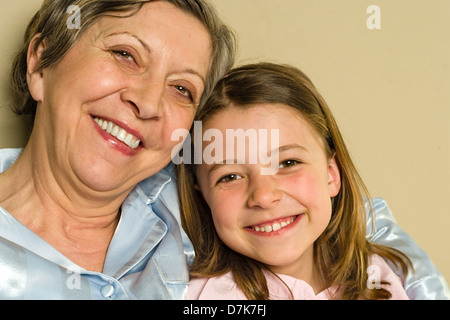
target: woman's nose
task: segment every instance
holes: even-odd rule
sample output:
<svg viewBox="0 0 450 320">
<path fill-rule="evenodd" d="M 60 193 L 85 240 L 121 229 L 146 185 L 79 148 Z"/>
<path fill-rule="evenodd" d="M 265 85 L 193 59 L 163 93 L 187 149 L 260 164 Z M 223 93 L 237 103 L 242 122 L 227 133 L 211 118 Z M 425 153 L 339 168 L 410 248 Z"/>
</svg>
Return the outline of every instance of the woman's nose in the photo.
<svg viewBox="0 0 450 320">
<path fill-rule="evenodd" d="M 152 77 L 152 79 L 137 77 L 131 81 L 129 86 L 122 94 L 122 100 L 128 103 L 133 110 L 136 116 L 141 119 L 158 119 L 162 116 L 164 103 L 165 83 L 164 79 L 157 79 L 156 77 Z"/>
<path fill-rule="evenodd" d="M 277 184 L 274 180 L 272 176 L 261 176 L 261 178 L 253 182 L 251 187 L 251 191 L 248 198 L 248 206 L 254 208 L 258 208 L 265 209 L 270 208 L 276 205 L 281 199 L 282 193 Z"/>
</svg>

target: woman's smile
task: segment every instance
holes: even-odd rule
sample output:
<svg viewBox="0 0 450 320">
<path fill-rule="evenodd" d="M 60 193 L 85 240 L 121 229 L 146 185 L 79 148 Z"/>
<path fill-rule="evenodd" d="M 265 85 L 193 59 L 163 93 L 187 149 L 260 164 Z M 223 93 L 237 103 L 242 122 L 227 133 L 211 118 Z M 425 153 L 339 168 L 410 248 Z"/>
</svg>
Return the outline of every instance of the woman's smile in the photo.
<svg viewBox="0 0 450 320">
<path fill-rule="evenodd" d="M 95 122 L 99 125 L 100 128 L 106 132 L 119 140 L 128 146 L 133 149 L 137 148 L 141 142 L 136 136 L 130 133 L 125 129 L 115 124 L 111 121 L 106 120 L 98 118 L 94 118 Z"/>
<path fill-rule="evenodd" d="M 141 140 L 134 135 L 129 132 L 131 131 L 124 129 L 127 128 L 124 124 L 119 125 L 112 121 L 95 117 L 94 116 L 93 123 L 95 129 L 103 139 L 105 141 L 114 149 L 127 156 L 133 156 L 139 153 L 139 151 L 143 149 L 142 145 Z"/>
</svg>

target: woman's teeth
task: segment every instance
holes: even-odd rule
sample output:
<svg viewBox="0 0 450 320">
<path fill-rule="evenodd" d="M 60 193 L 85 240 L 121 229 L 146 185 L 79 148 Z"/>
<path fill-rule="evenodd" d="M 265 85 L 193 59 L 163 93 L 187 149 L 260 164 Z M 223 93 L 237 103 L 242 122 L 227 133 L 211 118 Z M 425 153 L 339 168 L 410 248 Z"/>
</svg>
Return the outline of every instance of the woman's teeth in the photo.
<svg viewBox="0 0 450 320">
<path fill-rule="evenodd" d="M 138 147 L 141 142 L 140 140 L 133 135 L 129 133 L 124 129 L 109 121 L 102 119 L 98 118 L 94 118 L 95 122 L 105 131 L 124 143 L 130 147 L 130 148 L 135 149 Z"/>
<path fill-rule="evenodd" d="M 269 224 L 260 225 L 251 227 L 254 231 L 259 232 L 268 233 L 277 231 L 287 226 L 293 222 L 297 217 L 296 215 L 295 217 L 291 217 L 286 219 Z"/>
</svg>

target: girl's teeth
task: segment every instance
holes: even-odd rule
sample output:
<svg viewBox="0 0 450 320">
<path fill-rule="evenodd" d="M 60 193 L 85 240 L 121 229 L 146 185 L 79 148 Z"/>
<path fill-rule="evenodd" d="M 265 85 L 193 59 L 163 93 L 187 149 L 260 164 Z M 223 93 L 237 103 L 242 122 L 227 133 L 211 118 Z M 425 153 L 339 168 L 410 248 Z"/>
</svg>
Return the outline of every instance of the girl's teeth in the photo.
<svg viewBox="0 0 450 320">
<path fill-rule="evenodd" d="M 127 145 L 132 149 L 136 149 L 139 145 L 141 141 L 133 135 L 129 133 L 125 130 L 116 125 L 110 121 L 105 120 L 98 118 L 93 118 L 96 122 L 102 129 Z"/>
<path fill-rule="evenodd" d="M 259 232 L 268 233 L 277 231 L 285 227 L 294 221 L 296 219 L 293 217 L 290 218 L 281 222 L 276 222 L 272 224 L 257 226 L 252 227 L 253 230 Z"/>
</svg>

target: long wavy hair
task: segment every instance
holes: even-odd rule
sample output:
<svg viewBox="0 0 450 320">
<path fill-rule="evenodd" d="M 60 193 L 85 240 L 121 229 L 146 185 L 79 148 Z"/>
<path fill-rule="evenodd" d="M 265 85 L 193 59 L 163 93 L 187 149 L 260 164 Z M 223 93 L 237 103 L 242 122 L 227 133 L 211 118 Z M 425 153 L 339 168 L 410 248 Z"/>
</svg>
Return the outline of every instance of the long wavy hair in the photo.
<svg viewBox="0 0 450 320">
<path fill-rule="evenodd" d="M 231 71 L 219 82 L 210 98 L 196 116 L 196 120 L 205 123 L 214 115 L 229 107 L 244 108 L 257 104 L 283 104 L 295 109 L 315 130 L 323 140 L 328 158 L 335 156 L 340 170 L 341 180 L 341 188 L 339 194 L 332 199 L 332 215 L 330 223 L 314 244 L 314 255 L 315 265 L 328 286 L 337 285 L 339 294 L 335 299 L 387 299 L 392 295 L 385 289 L 371 290 L 367 287 L 369 260 L 369 255 L 376 254 L 390 261 L 406 273 L 411 264 L 408 258 L 398 250 L 366 241 L 366 200 L 371 198 L 369 193 L 354 165 L 331 111 L 308 77 L 301 71 L 291 66 L 268 63 L 260 63 L 240 67 Z M 196 188 L 196 166 L 182 163 L 178 167 L 178 186 L 180 197 L 183 227 L 193 243 L 196 255 L 191 271 L 192 277 L 216 277 L 231 271 L 238 286 L 244 293 L 248 299 L 269 299 L 269 292 L 264 274 L 272 271 L 263 264 L 233 251 L 222 242 L 215 230 L 210 210 L 201 193 Z M 368 202 L 370 214 L 373 210 Z"/>
</svg>

